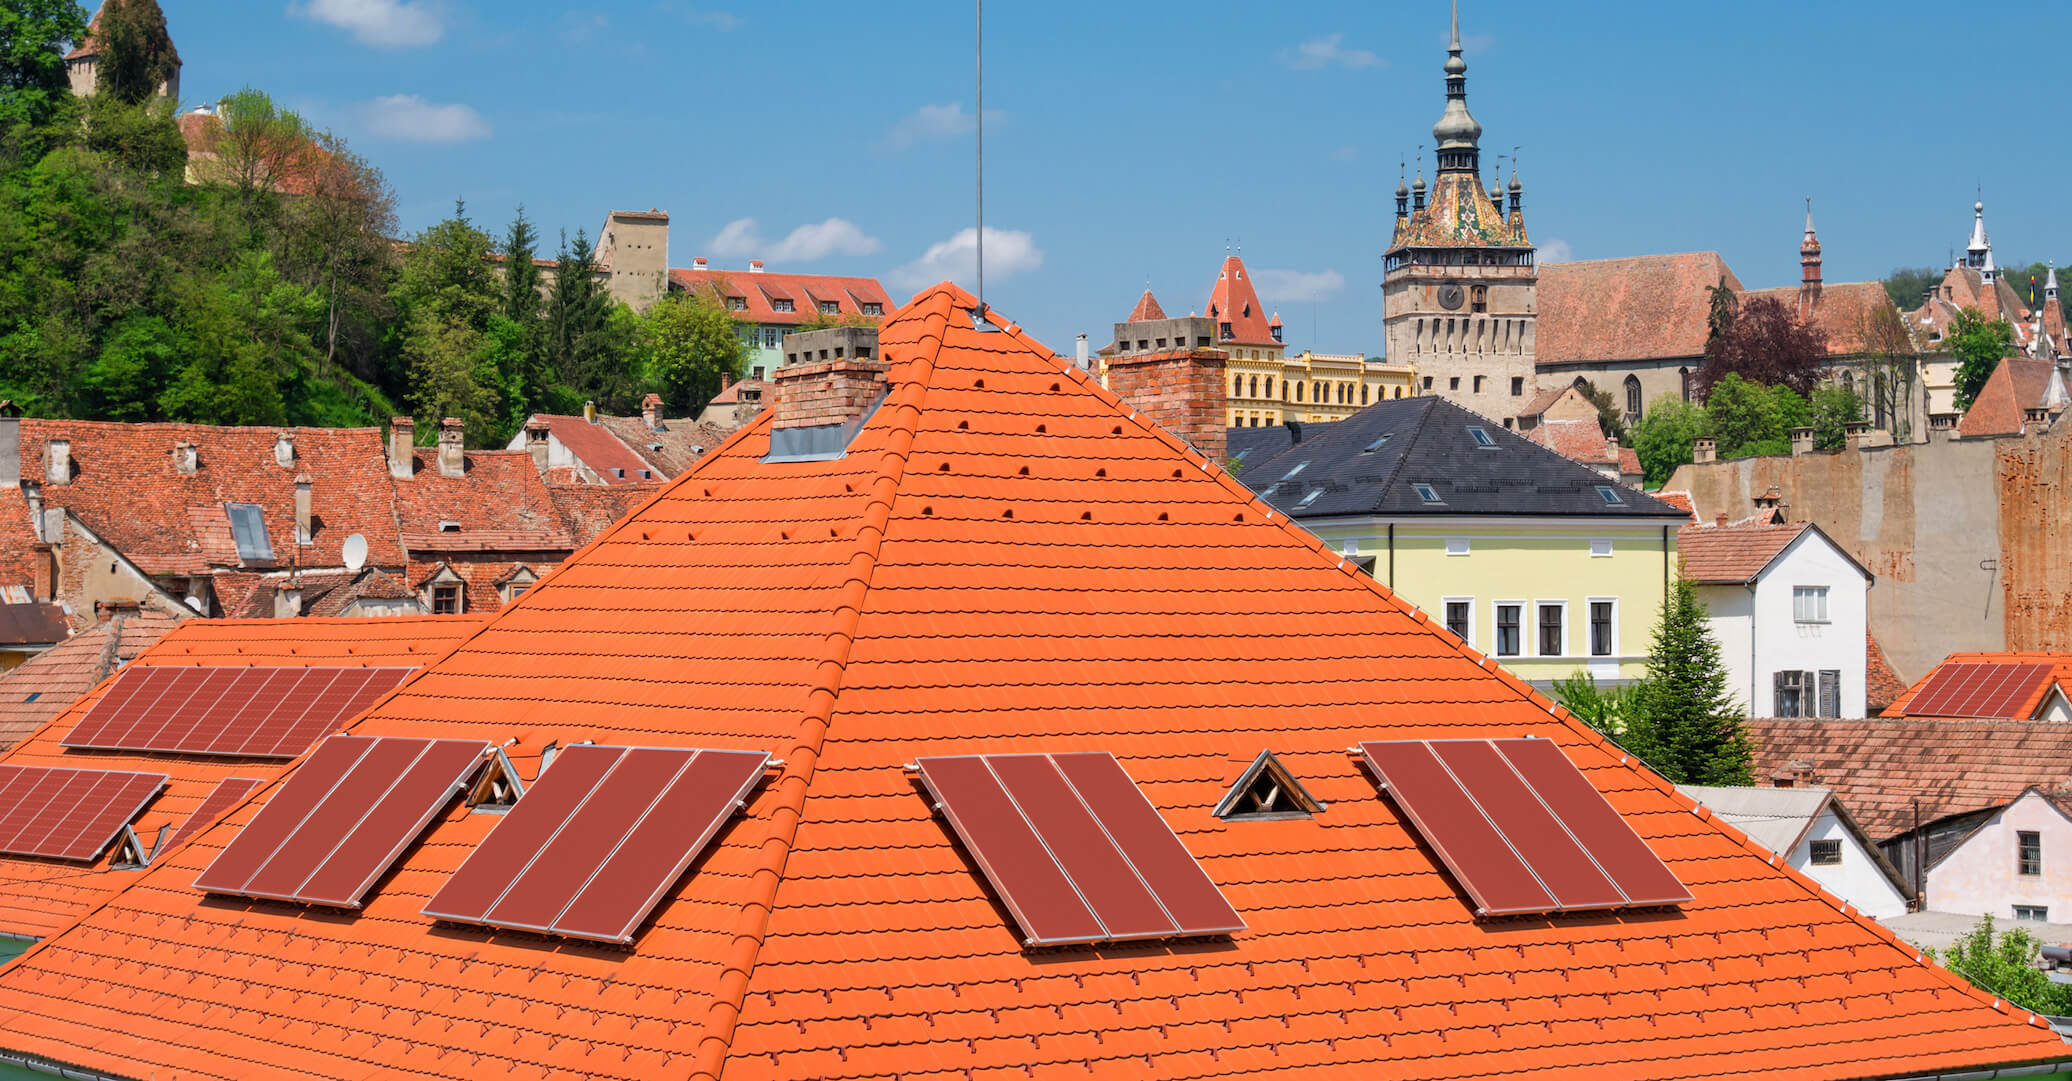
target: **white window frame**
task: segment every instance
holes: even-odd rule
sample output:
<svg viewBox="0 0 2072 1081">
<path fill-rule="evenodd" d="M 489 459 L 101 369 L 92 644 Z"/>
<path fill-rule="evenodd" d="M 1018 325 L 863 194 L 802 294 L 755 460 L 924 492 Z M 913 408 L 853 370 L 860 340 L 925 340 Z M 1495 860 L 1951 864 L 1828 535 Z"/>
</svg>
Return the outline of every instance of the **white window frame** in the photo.
<svg viewBox="0 0 2072 1081">
<path fill-rule="evenodd" d="M 1588 634 L 1589 616 L 1595 604 L 1606 603 L 1611 604 L 1610 629 L 1610 652 L 1601 655 L 1590 651 L 1594 643 L 1585 641 L 1585 656 L 1593 659 L 1607 659 L 1621 656 L 1620 629 L 1620 607 L 1619 598 L 1608 596 L 1592 596 L 1585 599 L 1585 633 Z"/>
<path fill-rule="evenodd" d="M 1532 644 L 1531 652 L 1527 656 L 1538 659 L 1559 659 L 1577 656 L 1572 650 L 1573 644 L 1572 626 L 1569 601 L 1565 599 L 1534 600 L 1529 608 Z M 1560 608 L 1562 616 L 1561 620 L 1562 652 L 1550 654 L 1542 652 L 1540 638 L 1541 634 L 1540 610 L 1548 605 Z"/>
<path fill-rule="evenodd" d="M 1471 554 L 1472 547 L 1470 538 L 1460 537 L 1450 537 L 1445 539 L 1445 555 L 1450 556 L 1466 556 Z"/>
<path fill-rule="evenodd" d="M 1829 587 L 1824 585 L 1801 586 L 1793 585 L 1793 607 L 1795 623 L 1806 624 L 1826 624 L 1831 622 L 1829 611 Z M 1802 598 L 1810 598 L 1817 599 L 1817 614 L 1808 617 Z"/>
<path fill-rule="evenodd" d="M 2013 920 L 2024 922 L 2048 922 L 2048 906 L 2032 905 L 2013 905 Z"/>
<path fill-rule="evenodd" d="M 1451 604 L 1460 603 L 1465 604 L 1467 613 L 1466 633 L 1461 637 L 1472 648 L 1478 648 L 1476 632 L 1476 607 L 1475 598 L 1471 596 L 1442 596 L 1440 607 L 1441 625 L 1447 625 L 1447 612 Z"/>
<path fill-rule="evenodd" d="M 1530 651 L 1535 635 L 1527 619 L 1533 609 L 1531 603 L 1523 599 L 1496 599 L 1491 602 L 1491 655 L 1501 657 L 1523 658 L 1531 655 Z M 1499 652 L 1500 642 L 1500 609 L 1505 606 L 1516 606 L 1519 610 L 1518 652 L 1506 654 Z"/>
<path fill-rule="evenodd" d="M 1594 558 L 1611 557 L 1614 553 L 1614 541 L 1610 538 L 1592 538 L 1589 542 L 1589 555 Z"/>
</svg>

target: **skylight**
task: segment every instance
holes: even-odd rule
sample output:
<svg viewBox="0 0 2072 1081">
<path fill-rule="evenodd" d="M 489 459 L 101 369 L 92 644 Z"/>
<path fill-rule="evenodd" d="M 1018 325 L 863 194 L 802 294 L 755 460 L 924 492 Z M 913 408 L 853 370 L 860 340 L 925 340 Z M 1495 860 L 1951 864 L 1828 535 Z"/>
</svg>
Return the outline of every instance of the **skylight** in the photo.
<svg viewBox="0 0 2072 1081">
<path fill-rule="evenodd" d="M 1324 489 L 1320 488 L 1316 488 L 1309 492 L 1297 505 L 1297 509 L 1305 508 L 1312 503 L 1323 493 Z"/>
<path fill-rule="evenodd" d="M 1468 426 L 1467 431 L 1479 447 L 1490 448 L 1495 447 L 1495 441 L 1485 429 L 1479 426 Z"/>
<path fill-rule="evenodd" d="M 1393 433 L 1385 433 L 1364 448 L 1363 453 L 1371 453 L 1376 451 L 1380 448 L 1391 438 Z"/>
<path fill-rule="evenodd" d="M 1280 478 L 1280 482 L 1284 482 L 1294 477 L 1305 469 L 1310 462 L 1306 460 L 1296 465 Z"/>
<path fill-rule="evenodd" d="M 1413 489 L 1424 504 L 1440 504 L 1442 500 L 1432 485 L 1422 482 L 1413 484 Z"/>
<path fill-rule="evenodd" d="M 224 506 L 233 531 L 236 549 L 240 560 L 245 562 L 272 561 L 274 557 L 260 507 L 253 504 L 229 503 Z"/>
<path fill-rule="evenodd" d="M 1596 486 L 1596 491 L 1607 505 L 1623 505 L 1624 501 L 1615 487 L 1607 485 Z"/>
</svg>

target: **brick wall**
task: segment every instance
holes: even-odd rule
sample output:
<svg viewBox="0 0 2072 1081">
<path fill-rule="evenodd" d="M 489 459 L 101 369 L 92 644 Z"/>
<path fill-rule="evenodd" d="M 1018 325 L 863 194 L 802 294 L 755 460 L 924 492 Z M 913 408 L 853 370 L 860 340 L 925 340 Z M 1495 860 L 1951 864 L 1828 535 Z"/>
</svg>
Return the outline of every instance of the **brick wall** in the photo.
<svg viewBox="0 0 2072 1081">
<path fill-rule="evenodd" d="M 1128 404 L 1184 440 L 1209 460 L 1221 463 L 1226 456 L 1227 354 L 1219 350 L 1195 348 L 1175 351 L 1119 354 L 1107 359 L 1108 386 Z"/>
<path fill-rule="evenodd" d="M 849 358 L 815 363 L 801 363 L 778 369 L 774 374 L 777 402 L 773 426 L 780 429 L 844 423 L 860 416 L 884 392 L 887 364 L 874 358 Z"/>
</svg>

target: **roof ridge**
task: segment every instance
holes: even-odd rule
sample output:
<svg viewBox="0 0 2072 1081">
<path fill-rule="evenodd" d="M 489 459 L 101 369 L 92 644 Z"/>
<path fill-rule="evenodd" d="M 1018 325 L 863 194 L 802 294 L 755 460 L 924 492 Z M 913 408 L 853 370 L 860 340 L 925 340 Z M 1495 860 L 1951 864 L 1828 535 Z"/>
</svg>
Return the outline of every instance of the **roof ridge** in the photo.
<svg viewBox="0 0 2072 1081">
<path fill-rule="evenodd" d="M 1434 408 L 1431 403 L 1439 401 L 1437 397 L 1427 397 L 1410 438 L 1405 441 L 1403 449 L 1399 452 L 1378 489 L 1375 504 L 1377 510 L 1390 493 L 1401 474 L 1419 437 L 1423 434 Z"/>
<path fill-rule="evenodd" d="M 793 747 L 784 755 L 784 767 L 776 785 L 778 793 L 741 912 L 706 1013 L 690 1078 L 720 1079 L 774 907 L 821 748 L 825 742 L 882 542 L 907 464 L 936 357 L 945 340 L 954 293 L 940 311 L 913 312 L 926 326 L 909 361 L 916 366 L 890 403 L 893 421 L 869 497 L 862 510 L 848 578 L 843 584 L 833 614 L 835 623 Z M 924 302 L 917 296 L 908 311 Z"/>
</svg>

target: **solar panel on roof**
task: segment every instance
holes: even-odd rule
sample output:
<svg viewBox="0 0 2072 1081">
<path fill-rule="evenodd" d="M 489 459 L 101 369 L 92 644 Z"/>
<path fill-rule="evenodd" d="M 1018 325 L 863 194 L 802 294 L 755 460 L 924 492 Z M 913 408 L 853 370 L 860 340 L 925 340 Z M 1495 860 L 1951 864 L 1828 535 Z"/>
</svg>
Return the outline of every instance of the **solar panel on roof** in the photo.
<svg viewBox="0 0 2072 1081">
<path fill-rule="evenodd" d="M 145 666 L 127 669 L 61 742 L 66 747 L 276 758 L 295 758 L 410 675 L 410 668 L 266 668 Z"/>
<path fill-rule="evenodd" d="M 223 814 L 265 782 L 259 779 L 233 777 L 221 780 L 211 792 L 181 826 L 160 849 L 167 851 Z"/>
<path fill-rule="evenodd" d="M 166 774 L 35 766 L 0 765 L 0 853 L 83 861 L 96 859 L 166 782 Z"/>
<path fill-rule="evenodd" d="M 1029 946 L 1234 933 L 1246 925 L 1112 755 L 1099 753 L 946 756 L 918 759 L 919 775 L 955 833 L 1015 919 Z"/>
<path fill-rule="evenodd" d="M 1673 904 L 1691 900 L 1691 895 L 1572 762 L 1548 739 L 1368 742 L 1359 749 L 1393 801 L 1475 904 L 1478 915 L 1491 916 Z"/>
<path fill-rule="evenodd" d="M 261 509 L 258 505 L 240 503 L 227 503 L 225 510 L 230 522 L 239 560 L 246 562 L 271 562 L 274 558 Z"/>
<path fill-rule="evenodd" d="M 578 745 L 564 749 L 424 908 L 425 914 L 447 920 L 611 942 L 630 942 L 641 923 L 760 781 L 770 758 L 764 752 Z"/>
<path fill-rule="evenodd" d="M 463 792 L 490 744 L 479 740 L 444 740 L 336 735 L 326 740 L 197 879 L 194 886 L 204 891 L 357 908 L 363 895 L 451 798 Z"/>
<path fill-rule="evenodd" d="M 2015 718 L 2051 674 L 2052 664 L 2032 662 L 1958 662 L 1941 665 L 1904 709 L 1905 714 L 1912 716 Z"/>
</svg>

